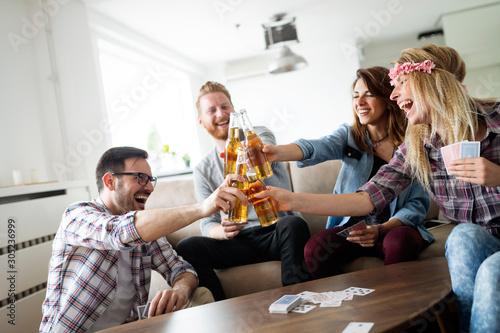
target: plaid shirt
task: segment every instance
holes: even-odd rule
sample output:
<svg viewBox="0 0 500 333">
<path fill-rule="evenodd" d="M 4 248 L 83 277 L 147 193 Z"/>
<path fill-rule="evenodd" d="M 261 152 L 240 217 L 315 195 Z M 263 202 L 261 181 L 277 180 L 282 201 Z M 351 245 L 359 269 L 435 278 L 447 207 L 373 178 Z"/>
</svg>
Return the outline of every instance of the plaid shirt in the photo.
<svg viewBox="0 0 500 333">
<path fill-rule="evenodd" d="M 460 223 L 472 223 L 480 225 L 493 235 L 500 237 L 500 187 L 487 187 L 457 180 L 454 176 L 447 173 L 440 149 L 443 145 L 440 139 L 436 138 L 428 142 L 426 141 L 425 145 L 432 170 L 429 193 L 431 197 L 439 207 L 445 217 Z M 358 190 L 367 192 L 376 208 L 375 212 L 382 210 L 387 205 L 405 188 L 411 184 L 413 177 L 404 166 L 406 155 L 406 146 L 402 144 L 389 164 L 381 168 L 376 176 Z M 497 103 L 493 108 L 485 109 L 479 107 L 479 111 L 483 116 L 487 126 L 487 133 L 480 145 L 480 155 L 495 164 L 500 165 L 500 119 L 500 103 Z"/>
<path fill-rule="evenodd" d="M 128 321 L 136 320 L 138 316 L 136 307 L 147 303 L 152 268 L 157 271 L 171 284 L 174 278 L 183 272 L 189 272 L 197 276 L 191 265 L 178 256 L 164 237 L 152 242 L 146 242 L 141 239 L 134 225 L 135 210 L 121 215 L 113 215 L 105 206 L 99 198 L 89 202 L 80 202 L 70 205 L 63 215 L 61 224 L 54 240 L 46 297 L 42 307 L 43 316 L 39 332 L 85 332 L 107 308 L 115 297 L 118 271 L 118 260 L 120 251 L 130 251 L 132 274 L 136 292 Z"/>
</svg>

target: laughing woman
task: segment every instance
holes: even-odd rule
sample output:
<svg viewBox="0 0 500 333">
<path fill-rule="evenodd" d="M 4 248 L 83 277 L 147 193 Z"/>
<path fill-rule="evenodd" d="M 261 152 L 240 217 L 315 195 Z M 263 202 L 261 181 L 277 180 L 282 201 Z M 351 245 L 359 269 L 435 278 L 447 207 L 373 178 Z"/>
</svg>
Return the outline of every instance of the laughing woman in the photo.
<svg viewBox="0 0 500 333">
<path fill-rule="evenodd" d="M 264 148 L 270 160 L 290 161 L 297 159 L 299 168 L 320 163 L 329 160 L 342 160 L 342 167 L 334 189 L 334 193 L 353 193 L 378 172 L 379 168 L 389 162 L 398 146 L 403 142 L 407 121 L 395 102 L 390 100 L 392 90 L 388 69 L 381 67 L 372 67 L 358 70 L 352 86 L 352 100 L 354 124 L 350 126 L 345 124 L 331 134 L 316 140 L 307 140 L 301 139 L 289 145 L 268 146 Z M 364 216 L 330 216 L 325 230 L 313 235 L 306 245 L 304 251 L 306 262 L 313 278 L 319 278 L 341 274 L 341 264 L 361 256 L 374 256 L 384 259 L 385 265 L 416 259 L 422 249 L 435 239 L 422 225 L 430 203 L 429 195 L 416 182 L 397 197 L 389 206 L 377 213 Z M 353 232 L 347 239 L 336 234 L 362 220 L 366 221 L 367 229 Z"/>
<path fill-rule="evenodd" d="M 273 197 L 277 210 L 291 210 L 322 215 L 348 215 L 376 213 L 381 211 L 416 179 L 426 188 L 445 216 L 460 223 L 452 232 L 447 240 L 446 251 L 452 284 L 459 312 L 460 330 L 464 332 L 500 332 L 500 116 L 500 103 L 495 100 L 481 100 L 471 97 L 461 84 L 467 71 L 464 62 L 455 49 L 428 44 L 422 47 L 404 50 L 390 74 L 394 87 L 391 97 L 404 111 L 410 123 L 405 140 L 389 163 L 355 193 L 322 195 L 294 193 L 274 188 L 261 193 L 256 197 Z M 464 140 L 480 142 L 480 156 L 455 160 L 446 168 L 440 148 Z"/>
</svg>

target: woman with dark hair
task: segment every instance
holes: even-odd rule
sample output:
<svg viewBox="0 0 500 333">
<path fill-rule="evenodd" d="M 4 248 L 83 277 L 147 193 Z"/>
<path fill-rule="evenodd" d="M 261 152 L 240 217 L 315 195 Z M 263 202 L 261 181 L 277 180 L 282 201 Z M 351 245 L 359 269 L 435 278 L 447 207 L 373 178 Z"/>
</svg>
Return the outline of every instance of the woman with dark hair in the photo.
<svg viewBox="0 0 500 333">
<path fill-rule="evenodd" d="M 333 193 L 353 193 L 378 172 L 379 168 L 390 161 L 398 147 L 404 140 L 407 123 L 406 117 L 390 97 L 392 91 L 388 69 L 381 67 L 372 67 L 365 69 L 359 69 L 352 87 L 352 102 L 355 121 L 351 126 L 344 124 L 331 134 L 316 140 L 307 140 L 301 139 L 291 144 L 263 147 L 270 161 L 298 161 L 298 167 L 304 167 L 335 159 L 342 160 L 342 166 Z M 381 212 L 364 216 L 329 216 L 326 229 L 312 236 L 305 247 L 305 258 L 313 278 L 320 278 L 342 273 L 341 264 L 361 256 L 373 256 L 383 258 L 386 265 L 416 259 L 421 250 L 435 239 L 422 225 L 430 204 L 430 198 L 416 182 L 397 197 L 394 201 Z M 367 229 L 354 232 L 345 239 L 337 233 L 363 220 L 367 224 Z"/>
</svg>

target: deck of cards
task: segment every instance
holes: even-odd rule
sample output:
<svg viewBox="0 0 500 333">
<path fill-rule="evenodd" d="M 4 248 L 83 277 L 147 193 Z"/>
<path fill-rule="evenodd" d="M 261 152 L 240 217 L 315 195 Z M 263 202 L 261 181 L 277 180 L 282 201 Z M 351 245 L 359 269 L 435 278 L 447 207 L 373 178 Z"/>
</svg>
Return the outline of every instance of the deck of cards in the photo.
<svg viewBox="0 0 500 333">
<path fill-rule="evenodd" d="M 480 157 L 480 141 L 463 141 L 458 143 L 452 144 L 441 148 L 441 151 L 447 172 L 449 173 L 448 168 L 451 162 L 457 159 L 473 157 Z"/>
<path fill-rule="evenodd" d="M 271 305 L 269 308 L 270 313 L 286 313 L 290 312 L 302 313 L 306 313 L 317 307 L 316 305 L 305 304 L 308 303 L 319 304 L 320 307 L 340 307 L 343 301 L 347 301 L 352 300 L 354 296 L 364 296 L 372 293 L 375 289 L 351 287 L 341 291 L 334 291 L 318 293 L 314 292 L 306 291 L 296 295 L 285 295 Z"/>
<path fill-rule="evenodd" d="M 354 225 L 343 230 L 337 233 L 337 235 L 341 236 L 346 238 L 349 237 L 349 233 L 352 231 L 358 230 L 362 230 L 367 228 L 366 224 L 364 220 L 362 220 Z"/>
</svg>

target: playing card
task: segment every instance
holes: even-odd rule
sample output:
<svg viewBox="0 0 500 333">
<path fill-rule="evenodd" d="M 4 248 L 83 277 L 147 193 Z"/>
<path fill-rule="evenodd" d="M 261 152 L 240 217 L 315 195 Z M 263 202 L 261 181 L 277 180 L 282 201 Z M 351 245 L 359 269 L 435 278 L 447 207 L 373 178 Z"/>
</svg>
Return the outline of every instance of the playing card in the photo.
<svg viewBox="0 0 500 333">
<path fill-rule="evenodd" d="M 151 303 L 146 303 L 148 304 L 144 307 L 143 314 L 144 319 L 148 318 L 148 314 L 150 307 Z"/>
<path fill-rule="evenodd" d="M 348 324 L 348 326 L 341 332 L 344 333 L 368 333 L 371 329 L 373 327 L 374 323 L 362 322 L 352 322 Z"/>
<path fill-rule="evenodd" d="M 316 307 L 316 305 L 313 305 L 301 304 L 295 307 L 295 308 L 291 310 L 291 312 L 302 313 L 306 313 L 310 311 Z"/>
<path fill-rule="evenodd" d="M 340 307 L 342 304 L 342 300 L 338 299 L 333 299 L 335 300 L 329 300 L 321 302 L 320 307 Z"/>
<path fill-rule="evenodd" d="M 361 230 L 366 229 L 366 224 L 364 220 L 362 220 L 354 225 L 343 230 L 337 233 L 337 235 L 344 237 L 349 237 L 349 233 L 352 231 Z"/>
<path fill-rule="evenodd" d="M 460 158 L 479 157 L 480 155 L 480 142 L 462 142 L 460 146 Z"/>
<path fill-rule="evenodd" d="M 448 167 L 451 162 L 455 159 L 454 156 L 451 145 L 449 145 L 441 148 L 441 152 L 445 165 L 446 170 L 448 173 Z"/>
<path fill-rule="evenodd" d="M 340 236 L 346 238 L 349 236 L 349 230 L 347 229 L 345 229 L 341 231 L 336 234 Z"/>
<path fill-rule="evenodd" d="M 461 142 L 452 144 L 441 148 L 441 151 L 447 172 L 449 172 L 448 168 L 451 162 L 457 159 L 463 158 L 474 157 L 480 157 L 480 142 L 470 142 L 467 140 Z"/>
<path fill-rule="evenodd" d="M 453 155 L 453 160 L 461 158 L 460 152 L 460 148 L 462 144 L 463 143 L 468 141 L 463 141 L 458 143 L 456 143 L 451 145 L 450 144 Z"/>
<path fill-rule="evenodd" d="M 322 293 L 317 293 L 314 295 L 312 295 L 312 303 L 321 303 L 326 300 L 330 298 L 330 295 L 326 292 Z"/>
<path fill-rule="evenodd" d="M 137 305 L 137 310 L 139 318 L 139 320 L 145 319 L 145 317 L 143 315 L 144 307 L 145 309 L 146 305 L 139 305 L 138 307 Z M 147 316 L 146 317 L 147 319 Z"/>
<path fill-rule="evenodd" d="M 313 303 L 314 296 L 318 293 L 311 292 L 309 291 L 305 291 L 298 294 L 304 302 L 308 302 Z"/>
<path fill-rule="evenodd" d="M 375 291 L 375 289 L 363 288 L 353 287 L 351 287 L 346 290 L 349 290 L 354 295 L 363 296 L 368 294 L 374 291 Z"/>
<path fill-rule="evenodd" d="M 362 230 L 367 228 L 364 220 L 361 221 L 350 227 L 347 229 L 350 231 Z"/>
</svg>

